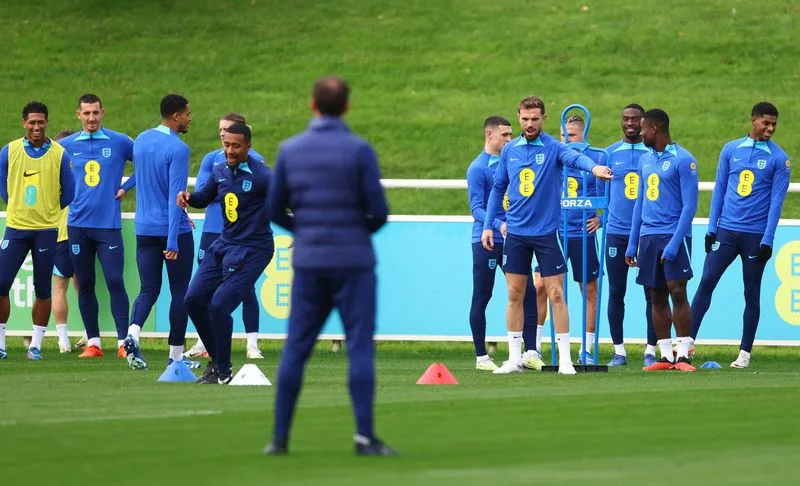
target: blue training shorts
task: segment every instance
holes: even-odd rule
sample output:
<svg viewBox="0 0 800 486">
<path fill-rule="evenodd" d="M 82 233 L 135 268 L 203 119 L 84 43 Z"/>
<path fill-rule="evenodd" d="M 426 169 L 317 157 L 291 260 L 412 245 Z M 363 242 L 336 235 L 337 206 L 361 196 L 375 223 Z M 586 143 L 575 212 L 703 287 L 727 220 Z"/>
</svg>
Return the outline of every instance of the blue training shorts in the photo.
<svg viewBox="0 0 800 486">
<path fill-rule="evenodd" d="M 68 279 L 73 277 L 74 273 L 74 269 L 70 253 L 70 245 L 68 240 L 64 240 L 57 243 L 53 271 L 53 275 L 54 275 Z"/>
<path fill-rule="evenodd" d="M 691 237 L 685 237 L 678 251 L 674 261 L 660 262 L 664 249 L 671 240 L 672 235 L 647 235 L 640 237 L 637 257 L 639 272 L 636 282 L 648 288 L 666 288 L 668 281 L 690 280 L 693 276 L 691 265 Z"/>
<path fill-rule="evenodd" d="M 542 277 L 547 277 L 565 273 L 566 267 L 563 257 L 562 251 L 555 231 L 551 235 L 541 236 L 517 236 L 509 233 L 506 238 L 503 251 L 503 268 L 506 273 L 522 275 L 530 275 L 534 254 L 537 262 L 539 271 Z"/>
<path fill-rule="evenodd" d="M 583 242 L 582 237 L 567 237 L 567 258 L 572 268 L 573 280 L 576 282 L 582 282 L 583 278 L 582 274 L 584 261 L 583 256 Z M 586 261 L 586 266 L 587 270 L 586 281 L 590 282 L 599 278 L 599 263 L 597 249 L 596 233 L 587 236 Z M 559 239 L 563 248 L 563 241 L 559 236 Z"/>
<path fill-rule="evenodd" d="M 35 230 L 22 230 L 6 227 L 5 234 L 0 244 L 0 296 L 8 296 L 15 279 L 29 252 L 32 256 L 33 270 L 33 280 L 35 296 L 39 299 L 47 299 L 51 298 L 53 266 L 56 254 L 57 239 L 58 233 L 57 229 Z"/>
</svg>

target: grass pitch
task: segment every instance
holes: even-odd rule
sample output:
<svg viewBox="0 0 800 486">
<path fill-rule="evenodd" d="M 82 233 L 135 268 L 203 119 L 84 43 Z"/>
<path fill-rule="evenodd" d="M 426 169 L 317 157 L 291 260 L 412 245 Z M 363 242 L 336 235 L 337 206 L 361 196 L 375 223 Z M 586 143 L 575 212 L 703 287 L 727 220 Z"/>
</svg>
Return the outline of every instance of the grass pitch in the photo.
<svg viewBox="0 0 800 486">
<path fill-rule="evenodd" d="M 21 136 L 20 108 L 31 99 L 41 99 L 50 105 L 51 132 L 76 125 L 75 101 L 84 91 L 99 94 L 107 107 L 106 126 L 133 135 L 158 123 L 158 101 L 169 90 L 185 94 L 191 102 L 194 121 L 184 139 L 191 147 L 193 176 L 204 153 L 219 147 L 216 125 L 220 116 L 233 110 L 244 113 L 254 128 L 254 147 L 272 161 L 280 141 L 307 126 L 310 83 L 325 73 L 339 73 L 353 85 L 351 126 L 375 144 L 385 178 L 464 178 L 468 164 L 483 148 L 481 122 L 490 114 L 501 114 L 514 120 L 517 103 L 524 95 L 537 94 L 545 100 L 550 117 L 544 129 L 557 135 L 559 113 L 569 103 L 584 103 L 593 113 L 590 141 L 603 148 L 621 138 L 619 112 L 630 102 L 665 109 L 671 116 L 673 137 L 697 157 L 701 181 L 713 181 L 721 145 L 748 132 L 750 108 L 762 98 L 774 102 L 782 112 L 775 140 L 794 158 L 800 146 L 800 55 L 795 36 L 800 29 L 800 4 L 793 0 L 648 0 L 518 1 L 448 0 L 352 0 L 330 1 L 302 0 L 140 0 L 133 2 L 93 0 L 0 1 L 0 17 L 3 21 L 0 90 L 0 144 Z M 466 191 L 390 190 L 393 214 L 469 214 Z M 783 217 L 800 218 L 800 196 L 790 195 Z M 707 216 L 710 193 L 702 193 L 698 217 Z M 123 202 L 126 211 L 134 210 L 133 196 Z"/>
<path fill-rule="evenodd" d="M 114 356 L 85 362 L 72 355 L 59 355 L 52 341 L 45 346 L 43 362 L 26 362 L 20 338 L 10 338 L 9 360 L 0 361 L 0 468 L 4 484 L 113 484 L 118 485 L 205 484 L 446 485 L 524 484 L 571 485 L 585 482 L 601 485 L 661 485 L 667 482 L 711 485 L 794 484 L 794 461 L 800 459 L 800 423 L 795 416 L 800 390 L 797 350 L 786 348 L 756 348 L 751 369 L 702 371 L 691 374 L 641 372 L 641 347 L 629 346 L 630 366 L 610 372 L 572 377 L 533 373 L 507 377 L 475 372 L 471 346 L 463 344 L 383 343 L 378 346 L 377 433 L 403 454 L 397 458 L 356 458 L 352 452 L 353 421 L 346 388 L 346 357 L 322 343 L 311 361 L 294 428 L 290 458 L 271 458 L 260 455 L 271 431 L 275 387 L 251 388 L 156 383 L 167 357 L 164 342 L 143 342 L 143 350 L 152 370 L 135 373 Z M 432 361 L 444 361 L 460 382 L 460 386 L 416 386 L 415 380 Z M 715 360 L 726 366 L 736 357 L 734 348 L 699 347 L 696 362 Z M 280 346 L 273 342 L 264 344 L 266 359 L 258 365 L 273 380 Z M 241 364 L 245 352 L 238 346 L 233 359 Z"/>
</svg>

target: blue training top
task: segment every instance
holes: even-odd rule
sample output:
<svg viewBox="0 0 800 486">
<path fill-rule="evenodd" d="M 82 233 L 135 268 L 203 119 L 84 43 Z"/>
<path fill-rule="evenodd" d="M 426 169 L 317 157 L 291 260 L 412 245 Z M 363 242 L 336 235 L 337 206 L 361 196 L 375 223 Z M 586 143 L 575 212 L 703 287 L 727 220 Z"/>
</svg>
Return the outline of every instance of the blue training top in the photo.
<svg viewBox="0 0 800 486">
<path fill-rule="evenodd" d="M 720 155 L 715 188 L 712 196 L 709 220 L 709 233 L 716 233 L 718 227 L 733 231 L 751 233 L 763 233 L 761 244 L 773 247 L 774 236 L 790 181 L 791 166 L 788 156 L 777 144 L 771 141 L 756 141 L 747 136 L 727 143 L 723 148 Z"/>
<path fill-rule="evenodd" d="M 137 188 L 136 195 L 135 234 L 145 236 L 167 236 L 167 251 L 178 251 L 177 242 L 178 235 L 191 231 L 188 214 L 176 204 L 177 193 L 186 190 L 189 165 L 189 148 L 179 137 L 177 133 L 162 124 L 157 127 L 144 131 L 135 139 L 133 153 L 135 163 L 134 170 Z"/>
<path fill-rule="evenodd" d="M 631 257 L 636 255 L 640 235 L 672 235 L 671 240 L 664 249 L 663 259 L 673 261 L 685 236 L 690 234 L 692 221 L 696 213 L 698 198 L 698 173 L 696 160 L 692 154 L 677 144 L 667 145 L 663 153 L 653 151 L 642 156 L 640 160 L 640 186 L 634 210 L 631 233 L 626 255 Z"/>
<path fill-rule="evenodd" d="M 590 171 L 597 165 L 591 158 L 581 154 L 547 134 L 543 132 L 535 140 L 527 140 L 523 135 L 506 144 L 501 152 L 495 174 L 494 183 L 487 206 L 484 230 L 492 228 L 492 224 L 502 206 L 504 194 L 508 192 L 508 208 L 506 213 L 507 233 L 519 236 L 545 236 L 556 232 L 560 223 L 562 166 Z"/>
<path fill-rule="evenodd" d="M 609 189 L 608 215 L 606 228 L 607 234 L 630 236 L 634 208 L 639 188 L 639 172 L 641 156 L 651 151 L 642 142 L 631 144 L 623 141 L 619 141 L 606 148 L 610 158 L 607 164 L 612 170 L 613 174 Z"/>
<path fill-rule="evenodd" d="M 485 220 L 487 203 L 490 195 L 499 156 L 489 154 L 484 150 L 471 162 L 466 173 L 470 210 L 474 220 L 472 231 L 472 243 L 480 242 Z M 495 242 L 502 242 L 503 238 L 499 228 L 505 220 L 505 208 L 508 200 L 504 200 L 504 207 L 498 212 L 492 225 Z"/>
<path fill-rule="evenodd" d="M 120 187 L 128 191 L 133 185 L 134 179 L 129 179 L 126 184 L 121 186 L 126 161 L 132 161 L 134 141 L 127 135 L 105 128 L 101 128 L 93 133 L 82 131 L 66 137 L 59 142 L 68 152 L 73 164 L 72 168 L 76 183 L 75 199 L 69 205 L 68 225 L 88 228 L 121 229 L 121 203 L 115 197 Z"/>
</svg>

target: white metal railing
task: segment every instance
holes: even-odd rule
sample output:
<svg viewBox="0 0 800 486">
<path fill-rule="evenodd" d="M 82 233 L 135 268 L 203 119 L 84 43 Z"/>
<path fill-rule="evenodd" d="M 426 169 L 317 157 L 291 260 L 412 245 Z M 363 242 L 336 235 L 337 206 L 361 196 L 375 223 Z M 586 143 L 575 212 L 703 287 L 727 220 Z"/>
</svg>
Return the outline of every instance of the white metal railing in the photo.
<svg viewBox="0 0 800 486">
<path fill-rule="evenodd" d="M 405 188 L 428 189 L 467 189 L 467 183 L 465 179 L 381 179 L 382 185 L 386 188 Z M 709 192 L 713 191 L 715 184 L 714 182 L 699 182 L 699 190 L 705 192 Z M 800 193 L 800 183 L 790 183 L 788 192 L 793 193 Z M 188 180 L 188 186 L 194 186 L 197 178 L 191 177 Z M 127 181 L 128 177 L 123 177 L 123 183 Z"/>
</svg>

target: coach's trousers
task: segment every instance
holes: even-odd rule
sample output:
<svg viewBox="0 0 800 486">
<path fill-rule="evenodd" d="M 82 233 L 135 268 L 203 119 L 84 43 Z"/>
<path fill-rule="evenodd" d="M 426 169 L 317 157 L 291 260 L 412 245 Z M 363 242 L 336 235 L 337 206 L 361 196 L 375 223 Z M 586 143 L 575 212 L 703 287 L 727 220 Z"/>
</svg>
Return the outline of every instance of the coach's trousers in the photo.
<svg viewBox="0 0 800 486">
<path fill-rule="evenodd" d="M 332 309 L 338 309 L 343 323 L 349 360 L 349 388 L 354 409 L 357 433 L 368 438 L 373 438 L 373 405 L 375 384 L 374 341 L 376 310 L 376 277 L 373 270 L 317 270 L 295 269 L 291 295 L 291 310 L 288 326 L 288 334 L 278 372 L 274 437 L 276 442 L 288 442 L 289 432 L 298 396 L 301 388 L 305 365 L 320 332 Z"/>
</svg>

